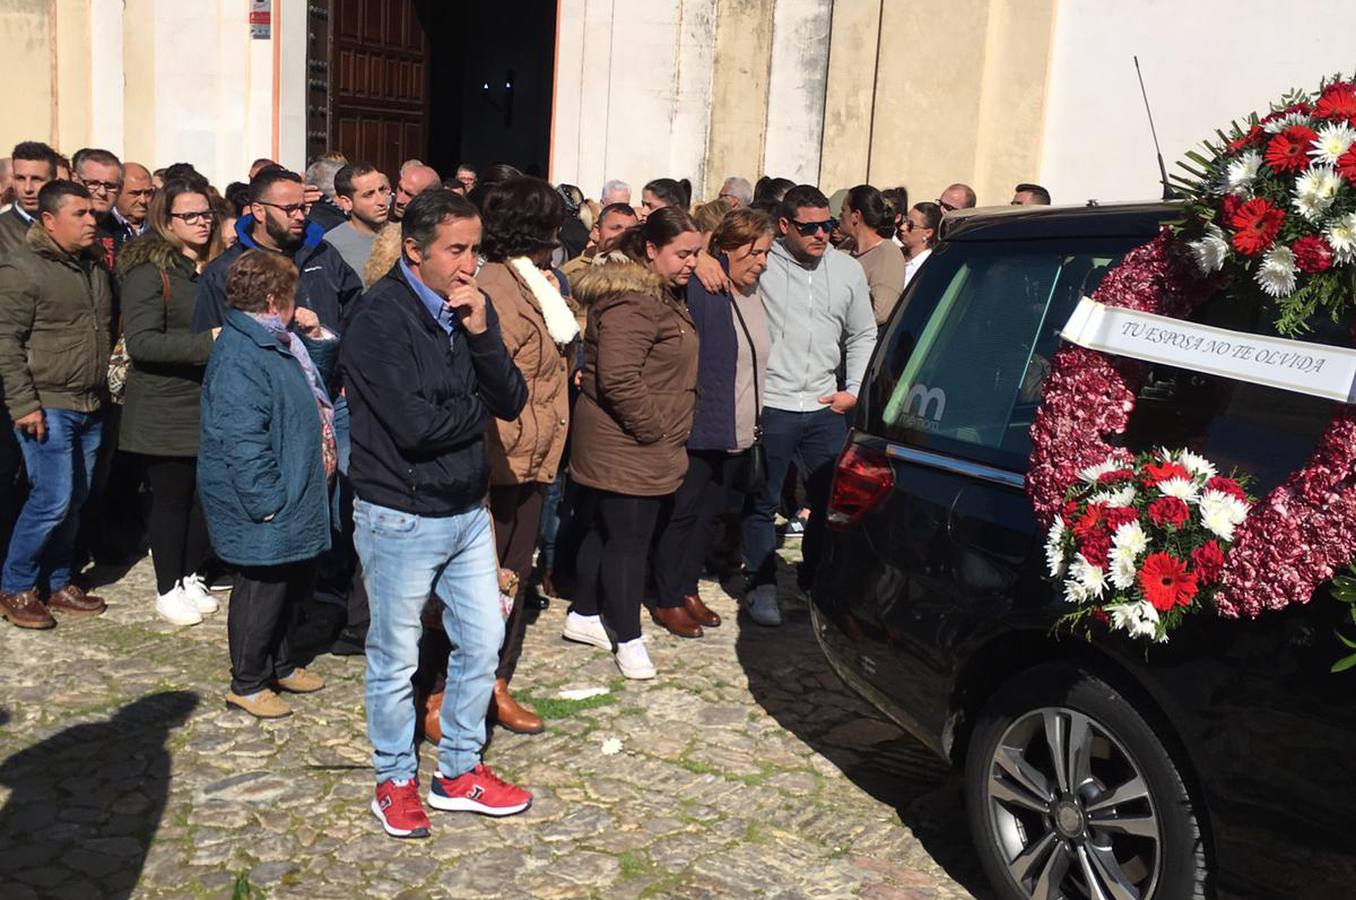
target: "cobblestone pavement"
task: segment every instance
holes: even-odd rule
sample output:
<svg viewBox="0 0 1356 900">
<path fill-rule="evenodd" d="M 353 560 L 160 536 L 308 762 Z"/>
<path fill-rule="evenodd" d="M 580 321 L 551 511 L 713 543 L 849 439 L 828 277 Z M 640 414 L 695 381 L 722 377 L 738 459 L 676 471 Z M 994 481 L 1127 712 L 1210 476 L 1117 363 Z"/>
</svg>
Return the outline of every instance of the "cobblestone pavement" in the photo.
<svg viewBox="0 0 1356 900">
<path fill-rule="evenodd" d="M 35 633 L 0 625 L 0 894 L 10 900 L 38 897 L 425 897 L 791 897 L 959 898 L 984 889 L 963 824 L 958 787 L 932 755 L 840 685 L 813 641 L 805 607 L 790 605 L 782 629 L 763 629 L 736 615 L 736 603 L 713 582 L 703 582 L 702 595 L 727 621 L 702 640 L 682 641 L 646 622 L 659 677 L 649 683 L 622 682 L 609 653 L 561 641 L 564 606 L 557 600 L 531 628 L 514 690 L 549 720 L 545 736 L 494 733 L 486 761 L 536 792 L 529 812 L 503 821 L 433 812 L 434 837 L 409 843 L 386 838 L 368 810 L 372 781 L 364 732 L 361 658 L 322 656 L 311 667 L 330 683 L 318 694 L 293 698 L 294 716 L 264 724 L 222 706 L 228 675 L 224 611 L 194 629 L 177 629 L 156 618 L 149 559 L 100 591 L 111 603 L 105 616 Z M 582 700 L 560 699 L 561 690 L 595 687 L 609 692 Z M 421 772 L 426 786 L 435 756 L 425 744 Z"/>
</svg>

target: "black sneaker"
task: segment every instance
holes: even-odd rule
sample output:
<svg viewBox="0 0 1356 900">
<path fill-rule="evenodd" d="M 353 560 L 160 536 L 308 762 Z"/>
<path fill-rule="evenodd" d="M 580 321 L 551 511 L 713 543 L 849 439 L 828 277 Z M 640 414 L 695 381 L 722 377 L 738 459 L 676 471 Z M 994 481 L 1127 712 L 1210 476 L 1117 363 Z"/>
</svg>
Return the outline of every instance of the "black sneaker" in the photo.
<svg viewBox="0 0 1356 900">
<path fill-rule="evenodd" d="M 334 655 L 342 656 L 365 655 L 366 625 L 360 627 L 352 626 L 346 626 L 342 629 L 330 648 L 329 652 Z"/>
</svg>

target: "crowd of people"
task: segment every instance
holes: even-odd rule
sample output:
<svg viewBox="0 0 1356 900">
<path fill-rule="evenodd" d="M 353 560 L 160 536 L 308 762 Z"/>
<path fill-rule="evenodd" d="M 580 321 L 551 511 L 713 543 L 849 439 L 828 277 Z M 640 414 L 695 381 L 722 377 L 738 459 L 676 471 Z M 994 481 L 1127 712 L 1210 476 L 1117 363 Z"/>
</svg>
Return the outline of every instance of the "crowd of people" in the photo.
<svg viewBox="0 0 1356 900">
<path fill-rule="evenodd" d="M 626 679 L 655 678 L 641 619 L 692 640 L 723 623 L 697 592 L 704 569 L 740 553 L 749 620 L 769 628 L 782 622 L 775 567 L 778 540 L 803 536 L 802 588 L 815 578 L 832 473 L 876 338 L 937 242 L 945 214 L 977 205 L 971 188 L 955 183 L 934 201 L 909 204 L 907 190 L 859 185 L 834 196 L 780 178 L 728 178 L 712 201 L 695 204 L 688 181 L 656 177 L 634 199 L 629 184 L 608 180 L 596 200 L 505 166 L 459 166 L 447 181 L 419 159 L 406 162 L 393 180 L 375 165 L 326 154 L 300 175 L 264 158 L 222 192 L 186 162 L 154 170 L 89 147 L 67 161 L 46 144 L 24 141 L 0 169 L 0 367 L 7 426 L 0 429 L 0 486 L 4 487 L 0 614 L 14 626 L 40 630 L 106 609 L 79 581 L 87 561 L 126 562 L 142 549 L 117 540 L 145 533 L 154 566 L 157 614 L 183 628 L 219 611 L 213 583 L 228 581 L 229 704 L 262 719 L 289 715 L 288 694 L 311 694 L 326 684 L 304 665 L 319 652 L 365 655 L 367 723 L 377 781 L 371 809 L 391 836 L 427 836 L 430 824 L 417 788 L 419 735 L 439 746 L 428 806 L 506 816 L 530 806 L 529 792 L 500 778 L 480 760 L 489 722 L 527 734 L 546 726 L 510 692 L 528 624 L 554 597 L 569 600 L 562 637 L 609 652 Z M 1049 203 L 1043 187 L 1020 184 L 1012 203 Z"/>
</svg>

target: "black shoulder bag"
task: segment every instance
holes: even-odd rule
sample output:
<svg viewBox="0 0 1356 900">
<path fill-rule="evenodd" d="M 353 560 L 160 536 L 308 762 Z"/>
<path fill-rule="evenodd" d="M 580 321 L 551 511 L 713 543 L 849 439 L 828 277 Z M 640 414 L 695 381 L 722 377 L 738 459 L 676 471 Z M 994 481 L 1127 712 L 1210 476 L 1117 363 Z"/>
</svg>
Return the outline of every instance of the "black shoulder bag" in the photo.
<svg viewBox="0 0 1356 900">
<path fill-rule="evenodd" d="M 762 409 L 758 383 L 758 362 L 756 348 L 747 325 L 735 299 L 731 294 L 731 305 L 748 342 L 753 365 L 753 385 L 756 405 L 755 412 L 754 443 L 740 454 L 733 472 L 731 486 L 736 490 L 745 494 L 759 494 L 765 489 L 767 481 L 766 447 L 762 444 L 762 430 L 761 425 Z"/>
</svg>

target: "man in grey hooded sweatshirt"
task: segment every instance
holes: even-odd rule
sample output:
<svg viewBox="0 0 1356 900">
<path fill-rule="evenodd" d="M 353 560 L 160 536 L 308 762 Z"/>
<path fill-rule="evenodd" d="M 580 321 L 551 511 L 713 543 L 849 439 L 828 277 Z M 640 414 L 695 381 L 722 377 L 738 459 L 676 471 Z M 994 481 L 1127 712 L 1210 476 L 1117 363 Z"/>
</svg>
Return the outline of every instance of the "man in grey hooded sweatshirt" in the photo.
<svg viewBox="0 0 1356 900">
<path fill-rule="evenodd" d="M 752 619 L 760 625 L 776 626 L 781 620 L 775 581 L 775 511 L 789 465 L 794 461 L 806 482 L 811 517 L 803 543 L 804 562 L 799 577 L 803 586 L 811 583 L 820 554 L 826 508 L 834 463 L 845 442 L 848 424 L 877 335 L 867 278 L 859 262 L 830 246 L 829 238 L 834 226 L 826 196 L 814 186 L 802 185 L 790 189 L 783 199 L 778 222 L 779 237 L 768 254 L 768 265 L 759 282 L 772 341 L 763 400 L 762 438 L 767 454 L 767 485 L 762 494 L 755 497 L 743 525 L 743 555 L 749 579 L 746 599 Z"/>
</svg>

